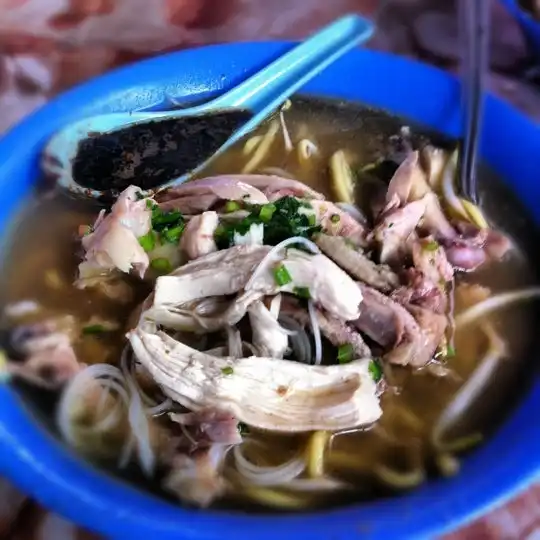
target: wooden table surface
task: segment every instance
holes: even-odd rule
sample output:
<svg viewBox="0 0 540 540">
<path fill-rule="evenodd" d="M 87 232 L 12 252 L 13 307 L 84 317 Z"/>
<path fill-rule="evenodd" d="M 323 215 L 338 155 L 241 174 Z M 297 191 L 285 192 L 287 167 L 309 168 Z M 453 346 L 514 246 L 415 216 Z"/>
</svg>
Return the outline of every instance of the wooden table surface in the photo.
<svg viewBox="0 0 540 540">
<path fill-rule="evenodd" d="M 0 133 L 60 90 L 121 64 L 164 51 L 217 42 L 301 37 L 340 14 L 355 11 L 377 17 L 379 32 L 369 46 L 430 62 L 450 70 L 456 68 L 458 44 L 452 0 L 323 0 L 151 0 L 0 0 Z M 504 9 L 494 1 L 490 84 L 493 91 L 508 100 L 535 120 L 540 122 L 540 90 L 526 74 L 534 74 L 521 33 Z M 0 540 L 89 540 L 96 537 L 47 512 L 8 483 L 0 479 Z M 460 530 L 446 536 L 444 540 L 540 540 L 540 486 L 535 486 L 513 501 Z"/>
</svg>

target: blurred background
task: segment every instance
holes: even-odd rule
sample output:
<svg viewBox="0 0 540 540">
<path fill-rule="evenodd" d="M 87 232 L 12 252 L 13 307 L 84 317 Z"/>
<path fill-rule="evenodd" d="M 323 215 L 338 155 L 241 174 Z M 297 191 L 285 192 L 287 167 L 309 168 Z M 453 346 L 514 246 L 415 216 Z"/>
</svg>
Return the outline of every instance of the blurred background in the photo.
<svg viewBox="0 0 540 540">
<path fill-rule="evenodd" d="M 375 19 L 379 30 L 368 46 L 434 64 L 457 73 L 460 49 L 455 0 L 25 0 L 0 0 L 0 135 L 20 119 L 59 92 L 117 66 L 164 52 L 213 43 L 303 37 L 322 25 L 347 12 L 358 12 Z M 540 124 L 540 62 L 525 37 L 510 6 L 525 7 L 525 18 L 531 23 L 527 10 L 540 12 L 540 0 L 484 0 L 491 3 L 492 16 L 490 89 Z M 45 511 L 7 483 L 0 480 L 0 540 L 89 540 L 95 537 Z M 540 488 L 533 488 L 519 498 L 445 540 L 527 540 L 540 539 Z"/>
</svg>

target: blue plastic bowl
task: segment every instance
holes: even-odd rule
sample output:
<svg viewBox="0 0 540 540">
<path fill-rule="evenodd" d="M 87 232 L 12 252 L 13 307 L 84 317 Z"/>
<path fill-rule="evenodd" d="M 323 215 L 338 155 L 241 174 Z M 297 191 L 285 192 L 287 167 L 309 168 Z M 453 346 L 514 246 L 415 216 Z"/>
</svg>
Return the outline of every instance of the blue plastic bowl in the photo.
<svg viewBox="0 0 540 540">
<path fill-rule="evenodd" d="M 528 11 L 522 9 L 517 0 L 500 0 L 506 7 L 509 13 L 513 16 L 520 26 L 525 36 L 530 52 L 537 61 L 540 61 L 540 21 L 535 20 Z"/>
<path fill-rule="evenodd" d="M 536 422 L 540 405 L 540 385 L 537 380 L 531 391 L 524 396 L 520 407 L 488 442 L 466 460 L 461 473 L 453 479 L 434 481 L 407 495 L 378 502 L 310 514 L 270 516 L 236 514 L 189 510 L 170 504 L 100 472 L 66 449 L 32 418 L 10 387 L 0 385 L 0 472 L 46 506 L 76 522 L 114 538 L 174 540 L 280 540 L 332 540 L 426 538 L 449 531 L 511 497 L 534 480 L 540 467 L 540 423 Z M 83 116 L 111 111 L 128 111 L 161 103 L 169 95 L 181 100 L 206 97 L 229 88 L 292 47 L 290 42 L 219 45 L 167 55 L 122 69 L 92 81 L 57 98 L 12 130 L 0 143 L 0 190 L 3 196 L 0 211 L 0 224 L 3 228 L 38 178 L 38 155 L 44 143 L 55 130 Z M 433 68 L 376 52 L 357 50 L 342 58 L 304 88 L 307 93 L 360 101 L 409 117 L 453 136 L 459 128 L 459 89 L 455 79 Z M 530 212 L 540 221 L 540 129 L 503 102 L 489 96 L 486 105 L 485 134 L 482 147 L 483 156 L 512 185 Z"/>
</svg>

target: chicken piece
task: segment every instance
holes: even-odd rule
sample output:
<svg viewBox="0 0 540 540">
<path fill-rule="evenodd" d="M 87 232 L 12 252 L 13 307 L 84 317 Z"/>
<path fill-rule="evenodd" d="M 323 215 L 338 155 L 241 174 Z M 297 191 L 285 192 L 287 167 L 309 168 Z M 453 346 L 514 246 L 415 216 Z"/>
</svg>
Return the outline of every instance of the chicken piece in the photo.
<svg viewBox="0 0 540 540">
<path fill-rule="evenodd" d="M 420 165 L 418 151 L 414 151 L 409 153 L 405 159 L 399 166 L 389 183 L 387 193 L 387 202 L 398 199 L 400 206 L 404 206 L 409 202 L 415 201 L 421 199 L 427 193 L 432 191 L 426 180 L 426 176 Z"/>
<path fill-rule="evenodd" d="M 186 215 L 196 215 L 208 210 L 221 200 L 245 201 L 254 204 L 264 204 L 268 202 L 268 198 L 261 191 L 244 180 L 243 175 L 221 175 L 194 180 L 167 190 L 158 197 L 158 202 L 161 209 L 165 211 L 172 210 L 177 210 Z"/>
<path fill-rule="evenodd" d="M 192 217 L 185 227 L 180 243 L 180 247 L 187 255 L 190 260 L 196 259 L 207 254 L 217 251 L 217 247 L 214 239 L 214 235 L 219 223 L 219 217 L 217 213 L 213 211 L 206 211 L 199 215 Z"/>
<path fill-rule="evenodd" d="M 428 363 L 433 357 L 440 344 L 442 343 L 448 323 L 448 318 L 444 315 L 435 313 L 422 307 L 409 305 L 407 309 L 414 317 L 421 330 L 422 336 L 422 350 L 421 355 L 426 359 L 424 363 L 419 363 L 420 366 Z M 420 355 L 416 358 L 420 359 Z"/>
<path fill-rule="evenodd" d="M 260 271 L 248 288 L 253 291 L 261 291 L 268 295 L 274 295 L 280 292 L 294 293 L 299 289 L 307 292 L 312 300 L 330 314 L 342 320 L 353 320 L 358 316 L 362 295 L 352 278 L 327 257 L 322 254 L 311 255 L 296 249 L 287 249 L 284 258 L 272 265 L 267 265 L 267 271 Z M 284 268 L 290 278 L 290 282 L 282 285 L 276 283 L 275 271 L 280 268 Z"/>
<path fill-rule="evenodd" d="M 10 344 L 13 349 L 18 353 L 25 356 L 51 348 L 59 346 L 68 345 L 79 335 L 80 328 L 74 317 L 68 315 L 52 318 L 39 322 L 17 326 L 11 331 Z"/>
<path fill-rule="evenodd" d="M 70 316 L 18 327 L 13 330 L 10 343 L 14 351 L 22 355 L 24 360 L 13 362 L 8 362 L 6 369 L 8 373 L 19 376 L 29 382 L 45 388 L 56 389 L 77 374 L 84 367 L 78 361 L 71 343 L 75 329 L 75 320 Z"/>
<path fill-rule="evenodd" d="M 435 234 L 439 238 L 451 238 L 455 236 L 455 232 L 442 211 L 437 195 L 433 191 L 428 182 L 427 177 L 420 165 L 419 158 L 419 153 L 416 151 L 410 153 L 405 160 L 401 163 L 389 184 L 386 199 L 388 205 L 393 201 L 403 208 L 409 203 L 422 200 L 425 205 L 423 220 L 422 224 L 430 233 Z"/>
<path fill-rule="evenodd" d="M 138 195 L 140 189 L 135 186 L 130 186 L 123 191 L 108 215 L 100 214 L 91 233 L 82 238 L 82 245 L 85 251 L 84 261 L 79 266 L 79 278 L 77 285 L 81 287 L 86 286 L 85 280 L 107 275 L 116 269 L 128 274 L 132 269 L 142 278 L 149 264 L 149 258 L 140 244 L 138 238 L 148 233 L 151 227 L 151 211 L 147 206 L 145 199 L 139 200 Z"/>
<path fill-rule="evenodd" d="M 8 369 L 11 374 L 19 376 L 27 381 L 46 388 L 56 389 L 68 381 L 78 373 L 84 366 L 78 362 L 75 352 L 70 344 L 60 344 L 52 347 L 32 353 L 22 364 L 16 363 L 12 363 Z"/>
<path fill-rule="evenodd" d="M 180 267 L 169 275 L 159 277 L 156 282 L 153 307 L 168 305 L 176 306 L 188 303 L 205 297 L 231 295 L 243 289 L 254 271 L 271 249 L 267 246 L 260 246 L 242 245 L 208 254 Z"/>
<path fill-rule="evenodd" d="M 388 204 L 379 218 L 372 234 L 374 238 L 380 246 L 380 259 L 381 263 L 398 263 L 403 256 L 407 253 L 407 241 L 418 226 L 425 212 L 425 203 L 422 199 L 409 203 L 400 208 L 398 199 L 396 195 L 393 200 Z"/>
<path fill-rule="evenodd" d="M 386 297 L 380 294 L 376 294 L 371 288 L 365 287 L 363 290 L 364 300 L 359 318 L 353 321 L 353 325 L 375 342 L 381 346 L 384 350 L 388 350 L 396 346 L 401 342 L 404 332 L 405 322 L 408 317 L 407 311 L 399 309 L 393 302 L 385 300 Z"/>
<path fill-rule="evenodd" d="M 178 269 L 170 275 L 159 277 L 156 283 L 153 307 L 178 306 L 206 297 L 230 295 L 246 289 L 245 293 L 237 300 L 238 306 L 247 309 L 251 303 L 267 295 L 274 295 L 280 292 L 295 293 L 299 288 L 309 292 L 310 297 L 330 313 L 344 320 L 353 320 L 358 316 L 362 295 L 352 278 L 323 254 L 312 255 L 296 249 L 288 249 L 270 261 L 265 261 L 263 267 L 257 268 L 271 248 L 267 246 L 237 246 L 202 257 Z M 282 266 L 290 280 L 286 283 L 278 284 L 275 273 Z"/>
<path fill-rule="evenodd" d="M 325 196 L 318 192 L 305 184 L 296 180 L 273 175 L 242 175 L 241 180 L 247 183 L 262 190 L 271 202 L 286 196 L 291 196 L 300 198 L 324 200 Z"/>
<path fill-rule="evenodd" d="M 425 210 L 421 226 L 422 229 L 426 231 L 440 241 L 447 240 L 451 240 L 457 236 L 457 233 L 448 220 L 443 211 L 438 197 L 435 193 L 431 192 L 425 195 L 422 200 L 425 202 Z"/>
<path fill-rule="evenodd" d="M 432 237 L 421 238 L 423 239 L 416 238 L 411 241 L 411 248 L 414 267 L 421 272 L 424 276 L 435 284 L 444 284 L 452 280 L 454 275 L 454 271 L 447 258 L 444 248 Z"/>
<path fill-rule="evenodd" d="M 399 286 L 399 277 L 386 265 L 380 265 L 375 263 L 365 255 L 363 251 L 348 242 L 346 238 L 335 236 L 331 236 L 324 234 L 319 234 L 315 239 L 315 243 L 320 247 L 323 252 L 333 260 L 341 267 L 354 277 L 383 292 L 388 293 Z"/>
<path fill-rule="evenodd" d="M 173 413 L 169 414 L 169 418 L 182 426 L 183 443 L 187 444 L 189 452 L 191 452 L 197 449 L 204 448 L 217 444 L 233 445 L 242 443 L 242 438 L 238 429 L 238 421 L 234 416 L 227 412 L 217 409 L 210 408 L 196 412 L 182 413 Z M 187 430 L 189 437 L 185 434 Z"/>
<path fill-rule="evenodd" d="M 443 284 L 435 283 L 416 268 L 408 268 L 403 273 L 403 277 L 404 285 L 400 287 L 391 293 L 391 298 L 402 305 L 406 306 L 410 304 L 422 307 L 439 314 L 444 314 L 447 312 L 448 302 L 447 294 Z"/>
<path fill-rule="evenodd" d="M 371 351 L 361 335 L 343 321 L 322 312 L 318 309 L 315 309 L 315 315 L 321 332 L 328 340 L 333 345 L 337 347 L 347 344 L 352 346 L 356 358 L 368 358 L 372 356 Z M 294 301 L 285 301 L 282 306 L 281 313 L 288 315 L 304 327 L 311 325 L 309 314 L 303 307 Z"/>
<path fill-rule="evenodd" d="M 148 370 L 164 392 L 175 401 L 193 411 L 215 407 L 228 411 L 240 421 L 257 428 L 285 432 L 297 432 L 346 429 L 375 422 L 382 413 L 377 395 L 376 384 L 369 372 L 369 360 L 356 360 L 348 364 L 329 366 L 312 366 L 275 358 L 255 357 L 234 359 L 229 357 L 216 357 L 197 351 L 161 332 L 151 333 L 140 327 L 128 335 L 137 358 Z"/>
<path fill-rule="evenodd" d="M 198 451 L 191 455 L 180 453 L 172 460 L 170 472 L 164 477 L 163 487 L 169 492 L 175 495 L 181 500 L 202 507 L 206 507 L 224 492 L 226 486 L 225 481 L 221 474 L 221 469 L 229 446 L 216 444 L 206 449 Z"/>
<path fill-rule="evenodd" d="M 248 309 L 249 318 L 252 331 L 252 341 L 258 352 L 261 356 L 277 358 L 283 358 L 288 346 L 288 336 L 286 331 L 281 327 L 272 313 L 266 307 L 262 301 L 258 300 L 250 305 Z"/>
<path fill-rule="evenodd" d="M 376 219 L 376 225 L 372 235 L 380 246 L 380 259 L 382 263 L 397 263 L 401 257 L 407 254 L 407 248 L 406 243 L 409 237 L 417 227 L 425 213 L 426 207 L 424 197 L 431 191 L 426 181 L 425 175 L 420 166 L 418 152 L 410 152 L 398 168 L 391 179 L 387 189 L 384 208 Z"/>
<path fill-rule="evenodd" d="M 204 314 L 200 312 L 196 302 L 180 307 L 165 304 L 152 307 L 143 313 L 142 319 L 168 328 L 180 331 L 205 333 L 213 332 L 236 325 L 245 316 L 250 305 L 264 297 L 265 293 L 261 291 L 251 291 L 240 295 L 235 299 L 231 300 L 221 297 L 214 299 L 226 307 L 223 309 L 217 309 L 210 312 L 205 310 Z"/>
<path fill-rule="evenodd" d="M 394 340 L 393 348 L 384 355 L 384 360 L 394 364 L 416 367 L 422 367 L 431 359 L 436 349 L 442 340 L 447 323 L 446 317 L 415 306 L 407 306 L 407 309 L 392 299 L 363 284 L 359 284 L 364 297 L 363 310 L 359 319 L 354 323 L 360 331 L 364 332 L 377 342 L 386 347 Z"/>
<path fill-rule="evenodd" d="M 310 200 L 309 202 L 315 212 L 318 224 L 322 226 L 324 233 L 328 235 L 345 237 L 349 241 L 355 245 L 365 247 L 367 244 L 367 232 L 366 228 L 348 213 L 331 202 L 319 200 Z"/>
</svg>

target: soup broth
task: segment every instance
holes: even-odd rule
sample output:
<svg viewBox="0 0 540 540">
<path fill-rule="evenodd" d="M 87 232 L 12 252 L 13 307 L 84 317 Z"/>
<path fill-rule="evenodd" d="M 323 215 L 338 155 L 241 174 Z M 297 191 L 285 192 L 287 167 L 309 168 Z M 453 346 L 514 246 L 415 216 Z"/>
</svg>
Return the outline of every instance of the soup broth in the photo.
<svg viewBox="0 0 540 540">
<path fill-rule="evenodd" d="M 510 410 L 533 374 L 534 329 L 537 311 L 532 303 L 515 305 L 492 315 L 489 321 L 506 344 L 508 354 L 474 404 L 451 430 L 447 452 L 434 448 L 433 430 L 442 413 L 467 379 L 472 375 L 486 351 L 486 336 L 479 330 L 479 324 L 466 325 L 455 332 L 452 353 L 419 369 L 382 363 L 385 389 L 380 398 L 383 414 L 375 424 L 334 434 L 321 431 L 318 439 L 310 433 L 279 433 L 248 427 L 242 454 L 257 466 L 272 467 L 302 456 L 321 455 L 320 447 L 325 448 L 324 461 L 308 458 L 307 477 L 324 478 L 319 487 L 307 491 L 269 486 L 245 486 L 238 483 L 232 452 L 225 458 L 228 465 L 223 469 L 229 488 L 213 502 L 216 507 L 295 510 L 300 508 L 335 504 L 345 500 L 372 499 L 416 487 L 433 474 L 458 474 L 459 460 L 456 456 L 473 449 L 477 443 L 487 438 Z M 50 197 L 34 196 L 17 217 L 5 252 L 1 288 L 3 306 L 9 306 L 27 299 L 36 302 L 41 308 L 18 319 L 19 324 L 43 320 L 50 314 L 71 315 L 81 322 L 82 330 L 73 343 L 78 360 L 86 365 L 109 363 L 118 367 L 134 311 L 153 290 L 153 280 L 141 280 L 123 273 L 122 279 L 130 296 L 124 295 L 124 302 L 112 299 L 91 288 L 79 289 L 72 285 L 80 261 L 80 243 L 76 232 L 81 224 L 93 222 L 100 207 L 74 200 L 61 193 Z M 364 212 L 370 206 L 370 184 L 377 175 L 369 176 L 370 169 L 381 175 L 386 164 L 379 163 L 389 157 L 429 143 L 449 148 L 454 144 L 438 135 L 414 126 L 404 129 L 404 121 L 383 112 L 347 103 L 308 98 L 295 99 L 280 121 L 285 122 L 285 137 L 281 123 L 277 135 L 269 142 L 266 153 L 257 158 L 257 149 L 248 155 L 245 139 L 200 175 L 236 174 L 242 171 L 296 178 L 330 199 L 335 200 L 327 164 L 336 151 L 343 151 L 356 176 L 355 202 Z M 451 295 L 454 319 L 470 305 L 470 300 L 459 293 L 464 283 L 488 286 L 492 293 L 534 285 L 537 281 L 535 247 L 537 240 L 535 227 L 511 192 L 488 169 L 483 168 L 480 177 L 482 208 L 492 227 L 508 234 L 517 246 L 501 261 L 469 273 L 457 273 Z M 39 390 L 14 378 L 25 402 L 51 429 L 56 430 L 52 417 L 57 404 L 57 392 Z M 157 490 L 163 474 L 159 468 L 151 480 L 133 471 L 117 473 L 116 457 L 86 450 L 84 453 L 116 474 L 136 476 L 145 489 Z M 325 485 L 326 479 L 348 483 L 352 489 L 336 492 Z M 264 138 L 274 122 L 280 122 L 278 115 L 249 136 Z M 94 320 L 112 321 L 116 325 L 106 332 L 92 330 Z M 157 438 L 162 435 L 159 426 L 167 422 L 162 415 L 152 420 Z M 297 142 L 304 140 L 310 143 L 302 156 Z M 4 326 L 7 332 L 12 324 L 7 317 Z M 288 150 L 288 137 L 295 146 Z"/>
</svg>

